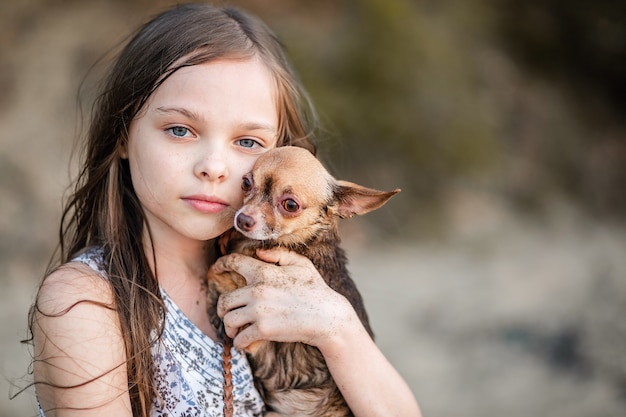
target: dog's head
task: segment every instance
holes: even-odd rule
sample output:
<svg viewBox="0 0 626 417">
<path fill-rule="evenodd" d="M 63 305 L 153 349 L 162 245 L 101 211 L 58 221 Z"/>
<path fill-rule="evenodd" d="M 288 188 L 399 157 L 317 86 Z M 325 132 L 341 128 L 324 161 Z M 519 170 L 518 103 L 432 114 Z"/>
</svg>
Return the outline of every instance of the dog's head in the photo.
<svg viewBox="0 0 626 417">
<path fill-rule="evenodd" d="M 315 157 L 307 150 L 296 147 L 281 147 L 270 150 L 259 157 L 251 172 L 245 175 L 242 180 L 242 188 L 244 192 L 244 204 L 236 213 L 234 221 L 235 228 L 248 238 L 259 240 L 272 240 L 285 245 L 305 242 L 322 230 L 335 226 L 338 218 L 347 218 L 374 210 L 382 206 L 400 190 L 385 192 L 371 189 L 349 182 L 335 180 Z"/>
</svg>

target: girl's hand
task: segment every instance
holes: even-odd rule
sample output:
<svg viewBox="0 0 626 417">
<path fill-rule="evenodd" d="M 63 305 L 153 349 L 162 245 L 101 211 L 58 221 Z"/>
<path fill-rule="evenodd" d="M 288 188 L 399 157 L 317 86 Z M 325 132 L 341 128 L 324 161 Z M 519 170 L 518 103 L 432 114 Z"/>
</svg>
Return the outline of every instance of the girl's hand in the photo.
<svg viewBox="0 0 626 417">
<path fill-rule="evenodd" d="M 226 332 L 234 341 L 235 346 L 241 349 L 258 340 L 268 340 L 282 342 L 301 342 L 316 346 L 321 349 L 342 333 L 346 326 L 360 325 L 357 315 L 347 299 L 330 288 L 325 282 L 309 259 L 284 249 L 258 251 L 259 260 L 239 254 L 232 254 L 219 258 L 214 266 L 216 272 L 233 271 L 243 276 L 247 282 L 247 286 L 221 296 L 218 303 L 218 315 L 223 318 Z M 244 325 L 248 326 L 239 331 Z"/>
<path fill-rule="evenodd" d="M 257 252 L 260 260 L 238 254 L 231 254 L 218 259 L 214 267 L 218 273 L 224 271 L 235 271 L 246 278 L 248 285 L 220 297 L 218 304 L 218 315 L 223 318 L 227 334 L 234 338 L 234 345 L 241 349 L 256 341 L 267 340 L 282 342 L 303 342 L 319 348 L 334 379 L 355 416 L 421 416 L 417 403 L 408 385 L 384 356 L 367 332 L 348 300 L 328 286 L 308 259 L 295 253 L 280 249 Z"/>
</svg>

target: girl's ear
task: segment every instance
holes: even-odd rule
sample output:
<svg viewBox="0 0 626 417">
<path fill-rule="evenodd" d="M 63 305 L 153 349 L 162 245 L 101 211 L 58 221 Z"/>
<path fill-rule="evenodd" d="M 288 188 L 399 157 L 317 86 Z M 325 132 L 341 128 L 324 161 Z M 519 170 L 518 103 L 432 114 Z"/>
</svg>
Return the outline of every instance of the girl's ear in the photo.
<svg viewBox="0 0 626 417">
<path fill-rule="evenodd" d="M 355 215 L 361 215 L 377 209 L 381 207 L 392 197 L 401 191 L 399 188 L 388 192 L 372 189 L 353 183 L 346 181 L 336 181 L 336 185 L 334 194 L 338 204 L 337 213 L 342 218 L 349 218 Z"/>
</svg>

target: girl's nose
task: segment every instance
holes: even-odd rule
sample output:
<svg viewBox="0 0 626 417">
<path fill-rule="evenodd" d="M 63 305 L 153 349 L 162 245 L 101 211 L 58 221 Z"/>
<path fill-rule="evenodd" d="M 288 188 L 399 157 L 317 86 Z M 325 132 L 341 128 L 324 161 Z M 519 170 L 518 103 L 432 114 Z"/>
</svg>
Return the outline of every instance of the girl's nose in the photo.
<svg viewBox="0 0 626 417">
<path fill-rule="evenodd" d="M 213 181 L 221 181 L 228 177 L 228 166 L 224 152 L 212 152 L 207 155 L 206 153 L 197 164 L 195 170 L 198 177 Z"/>
</svg>

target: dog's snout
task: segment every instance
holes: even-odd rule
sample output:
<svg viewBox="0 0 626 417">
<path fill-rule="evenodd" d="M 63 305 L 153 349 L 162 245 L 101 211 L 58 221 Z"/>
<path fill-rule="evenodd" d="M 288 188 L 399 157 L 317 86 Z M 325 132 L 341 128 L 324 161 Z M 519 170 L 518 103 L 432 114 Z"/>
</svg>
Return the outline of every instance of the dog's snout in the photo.
<svg viewBox="0 0 626 417">
<path fill-rule="evenodd" d="M 240 230 L 245 231 L 250 231 L 256 223 L 253 217 L 247 215 L 243 213 L 239 213 L 236 219 L 237 226 Z"/>
</svg>

